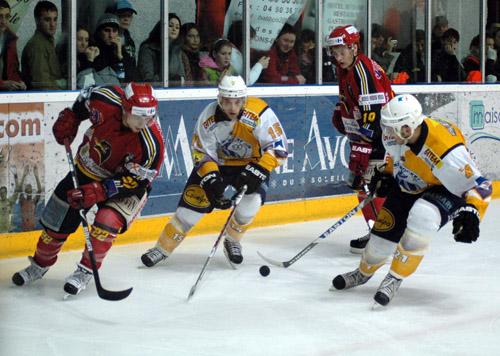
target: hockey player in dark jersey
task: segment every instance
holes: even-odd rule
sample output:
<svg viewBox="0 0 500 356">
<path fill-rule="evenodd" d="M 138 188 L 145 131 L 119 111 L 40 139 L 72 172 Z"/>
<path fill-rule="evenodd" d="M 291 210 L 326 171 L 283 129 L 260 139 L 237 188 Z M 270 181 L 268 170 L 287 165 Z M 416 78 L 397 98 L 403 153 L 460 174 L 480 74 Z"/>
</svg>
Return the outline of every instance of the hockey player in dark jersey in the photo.
<svg viewBox="0 0 500 356">
<path fill-rule="evenodd" d="M 157 175 L 163 161 L 164 145 L 161 130 L 157 121 L 158 102 L 153 93 L 153 89 L 147 84 L 129 83 L 124 90 L 117 86 L 93 87 L 82 91 L 71 108 L 67 108 L 61 111 L 53 127 L 53 133 L 57 142 L 62 145 L 67 140 L 71 143 L 77 134 L 80 123 L 84 120 L 90 119 L 91 125 L 85 133 L 75 157 L 75 169 L 80 185 L 78 189 L 73 186 L 71 172 L 59 182 L 45 208 L 41 218 L 43 230 L 37 244 L 34 256 L 29 258 L 31 264 L 26 268 L 14 274 L 12 279 L 15 284 L 21 286 L 40 279 L 56 261 L 58 254 L 69 235 L 76 231 L 81 222 L 79 209 L 88 210 L 96 204 L 98 208 L 90 232 L 90 236 L 98 268 L 100 267 L 117 234 L 124 233 L 144 206 L 153 180 Z M 91 263 L 86 247 L 76 270 L 65 280 L 64 289 L 67 293 L 75 295 L 82 291 L 92 279 Z"/>
<path fill-rule="evenodd" d="M 367 196 L 362 188 L 364 183 L 369 184 L 375 167 L 383 163 L 385 151 L 381 141 L 380 114 L 381 107 L 394 96 L 389 80 L 381 67 L 374 61 L 363 54 L 360 49 L 360 35 L 357 29 L 351 25 L 336 27 L 328 37 L 326 42 L 331 56 L 335 58 L 339 83 L 339 101 L 336 105 L 332 119 L 333 124 L 340 133 L 348 136 L 351 150 L 348 165 L 350 173 L 348 184 L 353 190 L 358 191 L 358 198 L 361 202 Z M 375 198 L 373 203 L 363 208 L 363 214 L 367 222 L 376 220 L 376 215 L 383 203 L 383 198 Z M 369 233 L 365 236 L 351 241 L 351 253 L 361 253 L 369 238 Z"/>
</svg>

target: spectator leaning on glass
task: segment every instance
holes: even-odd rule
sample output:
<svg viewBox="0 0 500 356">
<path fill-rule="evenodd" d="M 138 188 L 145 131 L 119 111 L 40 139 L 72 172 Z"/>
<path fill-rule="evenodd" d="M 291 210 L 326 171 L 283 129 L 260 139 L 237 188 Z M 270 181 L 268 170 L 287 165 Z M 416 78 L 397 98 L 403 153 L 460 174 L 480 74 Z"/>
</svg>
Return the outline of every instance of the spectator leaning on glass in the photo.
<svg viewBox="0 0 500 356">
<path fill-rule="evenodd" d="M 200 60 L 200 66 L 203 70 L 204 80 L 208 82 L 211 85 L 217 85 L 224 75 L 231 75 L 235 73 L 234 69 L 231 65 L 231 55 L 233 46 L 229 40 L 221 38 L 215 41 L 209 55 L 203 56 Z"/>
<path fill-rule="evenodd" d="M 367 197 L 363 187 L 369 183 L 377 166 L 384 163 L 385 150 L 382 144 L 380 122 L 380 111 L 382 106 L 394 96 L 390 82 L 383 70 L 377 63 L 366 56 L 360 50 L 360 35 L 357 29 L 351 25 L 336 27 L 327 38 L 326 43 L 337 64 L 337 75 L 339 82 L 339 101 L 335 108 L 332 119 L 333 124 L 339 133 L 346 135 L 349 139 L 351 149 L 348 166 L 350 172 L 347 182 L 350 188 L 358 192 L 358 197 L 360 201 Z M 362 211 L 367 222 L 376 220 L 376 216 L 383 203 L 383 199 L 375 198 L 372 204 L 368 205 Z M 351 253 L 361 253 L 369 239 L 369 234 L 351 241 Z"/>
<path fill-rule="evenodd" d="M 10 30 L 9 26 L 9 22 L 11 11 L 10 6 L 6 0 L 0 0 L 0 71 L 1 75 L 0 82 L 0 90 L 7 90 L 11 91 L 16 90 L 25 90 L 27 85 L 22 81 L 19 69 L 19 61 L 16 44 L 18 39 L 15 33 Z"/>
<path fill-rule="evenodd" d="M 304 76 L 300 72 L 297 55 L 294 49 L 296 38 L 296 33 L 294 29 L 291 25 L 286 23 L 281 30 L 272 47 L 269 53 L 270 61 L 268 66 L 261 77 L 261 81 L 264 83 L 281 84 L 305 84 L 306 80 Z"/>
<path fill-rule="evenodd" d="M 34 16 L 36 24 L 36 30 L 34 34 L 24 47 L 21 59 L 23 76 L 28 89 L 50 89 L 54 90 L 67 88 L 67 81 L 62 77 L 61 70 L 61 66 L 55 48 L 55 35 L 57 27 L 58 13 L 57 7 L 51 1 L 39 1 L 34 8 Z"/>
</svg>

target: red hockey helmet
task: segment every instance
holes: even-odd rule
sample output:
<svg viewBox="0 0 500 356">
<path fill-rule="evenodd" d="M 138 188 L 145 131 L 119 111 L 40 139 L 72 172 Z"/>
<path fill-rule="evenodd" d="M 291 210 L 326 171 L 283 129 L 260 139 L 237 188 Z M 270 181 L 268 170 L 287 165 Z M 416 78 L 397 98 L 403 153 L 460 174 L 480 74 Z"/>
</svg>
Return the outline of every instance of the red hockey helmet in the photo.
<svg viewBox="0 0 500 356">
<path fill-rule="evenodd" d="M 350 46 L 357 43 L 359 47 L 360 39 L 360 34 L 358 30 L 352 25 L 348 25 L 344 26 L 339 26 L 334 29 L 326 39 L 326 43 L 327 47 L 345 45 Z"/>
<path fill-rule="evenodd" d="M 122 104 L 125 111 L 137 116 L 152 117 L 156 117 L 158 106 L 158 102 L 153 92 L 153 88 L 148 84 L 131 82 L 124 88 L 124 97 L 122 101 Z"/>
</svg>

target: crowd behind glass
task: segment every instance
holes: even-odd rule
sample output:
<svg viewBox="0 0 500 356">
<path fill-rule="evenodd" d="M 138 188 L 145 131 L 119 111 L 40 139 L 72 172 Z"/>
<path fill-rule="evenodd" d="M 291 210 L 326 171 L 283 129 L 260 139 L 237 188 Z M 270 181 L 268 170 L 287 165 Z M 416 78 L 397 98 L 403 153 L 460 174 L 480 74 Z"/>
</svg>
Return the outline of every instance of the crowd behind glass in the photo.
<svg viewBox="0 0 500 356">
<path fill-rule="evenodd" d="M 221 1 L 191 0 L 192 16 L 186 21 L 170 2 L 144 0 L 74 1 L 37 1 L 22 21 L 34 16 L 36 27 L 34 33 L 23 41 L 17 36 L 9 22 L 12 17 L 11 2 L 0 0 L 0 89 L 4 91 L 27 90 L 62 90 L 82 88 L 92 85 L 113 84 L 122 85 L 131 81 L 149 82 L 156 87 L 199 87 L 215 86 L 224 74 L 244 74 L 249 85 L 298 85 L 319 83 L 336 84 L 334 59 L 330 57 L 328 48 L 317 51 L 317 28 L 323 29 L 321 36 L 325 37 L 334 26 L 347 24 L 347 18 L 335 18 L 329 11 L 341 7 L 350 1 L 272 0 L 268 4 L 275 6 L 292 2 L 303 4 L 300 14 L 283 22 L 273 37 L 269 50 L 256 49 L 251 45 L 257 34 L 253 21 L 246 27 L 240 17 L 228 24 L 226 14 L 232 0 Z M 365 20 L 350 21 L 363 33 L 364 51 L 380 64 L 394 84 L 427 83 L 426 66 L 430 65 L 430 82 L 497 82 L 500 78 L 500 61 L 497 54 L 500 49 L 500 23 L 490 20 L 484 31 L 480 31 L 482 12 L 478 1 L 476 26 L 464 28 L 453 28 L 443 9 L 465 2 L 448 0 L 434 1 L 433 11 L 427 12 L 428 0 L 374 0 L 366 3 L 384 9 L 381 16 L 372 16 L 371 26 L 366 26 L 366 16 L 357 16 Z M 308 17 L 315 17 L 317 4 L 321 4 L 323 17 L 337 22 L 327 29 L 321 21 L 307 21 Z M 467 53 L 459 53 L 459 44 L 465 36 L 460 32 L 465 32 L 471 38 Z M 157 7 L 156 19 L 141 14 L 142 5 Z M 145 38 L 139 43 L 131 30 L 132 24 L 141 30 Z M 426 36 L 426 13 L 431 13 L 432 36 Z M 71 30 L 70 15 L 76 15 L 76 29 Z M 249 53 L 249 69 L 245 76 L 245 53 Z M 76 45 L 69 46 L 68 33 L 72 33 Z M 484 60 L 485 76 L 481 75 L 481 60 Z M 168 68 L 168 78 L 163 77 L 163 68 Z M 321 77 L 316 74 L 316 68 L 322 68 Z M 245 42 L 250 44 L 249 52 L 245 51 Z M 258 5 L 252 11 L 264 11 Z M 76 55 L 71 55 L 71 48 L 76 48 Z M 163 62 L 168 52 L 168 64 Z M 371 46 L 367 52 L 368 38 Z M 368 6 L 361 6 L 364 13 Z"/>
</svg>

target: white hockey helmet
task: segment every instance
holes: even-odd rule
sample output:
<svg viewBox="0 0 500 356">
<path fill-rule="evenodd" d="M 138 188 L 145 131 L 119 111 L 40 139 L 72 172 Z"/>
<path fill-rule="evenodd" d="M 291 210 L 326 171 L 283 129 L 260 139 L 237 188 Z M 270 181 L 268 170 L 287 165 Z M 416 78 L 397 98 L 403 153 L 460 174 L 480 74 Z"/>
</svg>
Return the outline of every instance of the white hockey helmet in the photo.
<svg viewBox="0 0 500 356">
<path fill-rule="evenodd" d="M 407 94 L 400 95 L 397 95 L 384 105 L 381 110 L 381 123 L 382 129 L 392 129 L 397 136 L 404 140 L 408 139 L 401 136 L 401 128 L 404 126 L 409 126 L 412 130 L 412 135 L 415 130 L 423 121 L 425 117 L 422 113 L 422 108 L 420 103 L 413 95 Z"/>
<path fill-rule="evenodd" d="M 218 96 L 228 98 L 246 98 L 247 94 L 247 87 L 242 77 L 238 75 L 234 76 L 229 75 L 225 75 L 219 83 L 218 88 Z"/>
</svg>

